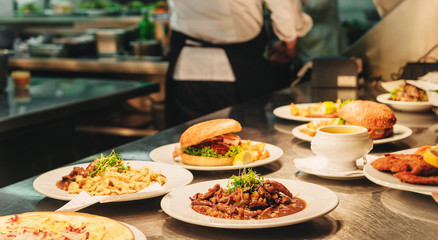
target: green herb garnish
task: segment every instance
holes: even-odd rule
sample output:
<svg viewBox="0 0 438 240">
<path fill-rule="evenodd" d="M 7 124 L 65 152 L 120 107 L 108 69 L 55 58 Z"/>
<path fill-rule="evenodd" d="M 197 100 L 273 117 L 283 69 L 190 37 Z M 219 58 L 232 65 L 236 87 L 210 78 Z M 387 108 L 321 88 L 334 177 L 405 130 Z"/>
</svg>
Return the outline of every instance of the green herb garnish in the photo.
<svg viewBox="0 0 438 240">
<path fill-rule="evenodd" d="M 345 120 L 342 118 L 338 118 L 339 124 L 340 125 L 345 125 Z"/>
<path fill-rule="evenodd" d="M 256 172 L 251 169 L 246 170 L 244 169 L 242 173 L 238 176 L 234 175 L 230 177 L 227 186 L 227 192 L 230 193 L 236 190 L 237 189 L 242 189 L 246 191 L 252 192 L 259 186 L 263 183 L 264 179 L 263 177 L 259 176 Z"/>
<path fill-rule="evenodd" d="M 230 157 L 234 157 L 243 150 L 241 146 L 232 146 L 230 147 L 228 152 L 224 155 L 219 154 L 209 147 L 198 148 L 194 146 L 190 146 L 184 149 L 184 153 L 194 156 L 211 157 L 219 158 Z"/>
<path fill-rule="evenodd" d="M 108 156 L 104 157 L 102 153 L 100 157 L 100 158 L 95 160 L 94 163 L 94 171 L 90 172 L 90 176 L 93 177 L 100 173 L 105 171 L 107 167 L 116 167 L 118 168 L 118 172 L 120 172 L 128 170 L 128 168 L 124 165 L 124 161 L 122 157 L 113 150 L 112 151 Z"/>
<path fill-rule="evenodd" d="M 397 96 L 398 92 L 400 92 L 404 90 L 404 88 L 402 87 L 398 88 L 394 88 L 390 93 L 390 98 L 393 100 L 397 100 Z"/>
<path fill-rule="evenodd" d="M 351 99 L 349 99 L 347 100 L 342 101 L 339 107 L 339 109 L 346 104 L 355 101 Z"/>
</svg>

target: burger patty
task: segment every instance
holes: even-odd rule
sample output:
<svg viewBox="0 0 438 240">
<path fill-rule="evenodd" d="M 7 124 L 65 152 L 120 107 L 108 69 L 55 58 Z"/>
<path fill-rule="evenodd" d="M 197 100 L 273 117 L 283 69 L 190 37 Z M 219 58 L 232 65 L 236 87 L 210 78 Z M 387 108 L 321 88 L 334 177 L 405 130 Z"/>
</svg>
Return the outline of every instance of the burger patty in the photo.
<svg viewBox="0 0 438 240">
<path fill-rule="evenodd" d="M 368 133 L 373 140 L 378 139 L 386 137 L 392 136 L 394 132 L 394 129 L 392 128 L 388 128 L 384 129 L 368 129 Z"/>
<path fill-rule="evenodd" d="M 205 147 L 207 147 L 213 150 L 216 154 L 224 156 L 229 152 L 231 146 L 239 146 L 241 143 L 241 139 L 240 137 L 236 135 L 231 133 L 226 133 L 228 134 L 224 134 L 213 137 L 209 139 L 205 140 L 198 144 L 189 146 L 191 148 L 193 148 L 201 150 Z M 174 158 L 183 154 L 188 147 L 183 149 L 181 145 L 177 145 L 174 150 L 173 153 L 173 158 Z"/>
</svg>

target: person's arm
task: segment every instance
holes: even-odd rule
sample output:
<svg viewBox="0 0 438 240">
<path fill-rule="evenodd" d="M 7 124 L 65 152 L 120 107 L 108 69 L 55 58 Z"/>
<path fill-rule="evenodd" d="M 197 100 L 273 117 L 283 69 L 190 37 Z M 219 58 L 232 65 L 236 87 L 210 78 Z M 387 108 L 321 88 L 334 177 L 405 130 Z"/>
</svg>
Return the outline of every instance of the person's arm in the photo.
<svg viewBox="0 0 438 240">
<path fill-rule="evenodd" d="M 293 39 L 295 40 L 289 41 L 279 41 L 273 45 L 271 51 L 270 60 L 274 62 L 285 63 L 292 61 L 296 56 L 297 49 L 296 48 L 298 40 L 298 38 Z"/>
<path fill-rule="evenodd" d="M 271 60 L 274 61 L 283 63 L 291 61 L 296 55 L 296 48 L 298 37 L 304 36 L 311 28 L 313 24 L 312 20 L 309 15 L 303 12 L 300 0 L 265 0 L 269 9 L 271 12 L 271 18 L 274 32 L 281 42 L 279 42 L 273 45 L 271 55 Z"/>
</svg>

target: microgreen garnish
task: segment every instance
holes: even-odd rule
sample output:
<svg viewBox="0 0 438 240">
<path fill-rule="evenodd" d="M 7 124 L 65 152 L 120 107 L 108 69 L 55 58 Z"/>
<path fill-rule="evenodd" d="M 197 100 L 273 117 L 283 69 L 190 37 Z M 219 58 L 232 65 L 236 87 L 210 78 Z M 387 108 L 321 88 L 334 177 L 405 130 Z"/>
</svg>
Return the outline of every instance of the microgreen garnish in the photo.
<svg viewBox="0 0 438 240">
<path fill-rule="evenodd" d="M 242 173 L 238 176 L 234 175 L 230 177 L 227 186 L 228 189 L 227 192 L 230 193 L 237 189 L 248 189 L 249 192 L 253 192 L 255 188 L 256 188 L 262 184 L 264 180 L 264 178 L 259 176 L 256 172 L 251 169 L 246 170 L 244 169 Z"/>
<path fill-rule="evenodd" d="M 116 167 L 118 168 L 118 172 L 120 172 L 128 170 L 128 168 L 124 165 L 124 161 L 122 157 L 113 150 L 112 151 L 108 156 L 105 157 L 102 153 L 100 157 L 100 158 L 95 160 L 94 165 L 94 171 L 90 172 L 90 176 L 93 177 L 97 175 L 99 173 L 104 171 L 108 167 Z"/>
</svg>

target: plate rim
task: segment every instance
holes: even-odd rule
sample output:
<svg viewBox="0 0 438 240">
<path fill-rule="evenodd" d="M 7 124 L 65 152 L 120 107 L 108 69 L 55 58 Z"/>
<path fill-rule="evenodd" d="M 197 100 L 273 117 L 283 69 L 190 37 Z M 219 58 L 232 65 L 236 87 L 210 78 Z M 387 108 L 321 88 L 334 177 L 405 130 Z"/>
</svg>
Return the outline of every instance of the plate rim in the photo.
<svg viewBox="0 0 438 240">
<path fill-rule="evenodd" d="M 368 161 L 363 170 L 366 177 L 371 181 L 379 185 L 393 189 L 414 192 L 438 192 L 438 186 L 423 185 L 407 183 L 402 182 L 397 178 L 393 176 L 389 173 L 382 172 L 378 170 L 371 166 L 371 163 L 377 159 L 377 158 L 371 161 Z M 399 151 L 391 152 L 391 154 L 411 154 L 415 152 L 418 148 L 412 148 L 408 149 Z M 387 178 L 395 181 L 393 182 L 385 181 L 382 177 Z M 378 155 L 378 158 L 384 156 L 382 155 Z"/>
<path fill-rule="evenodd" d="M 125 225 L 129 228 L 130 228 L 134 236 L 134 240 L 147 240 L 146 236 L 141 230 L 134 226 L 130 224 L 129 224 L 121 221 L 119 222 Z"/>
<path fill-rule="evenodd" d="M 285 105 L 277 107 L 273 110 L 273 114 L 278 117 L 284 119 L 298 121 L 302 122 L 306 122 L 314 120 L 322 120 L 327 119 L 325 120 L 334 119 L 332 118 L 324 118 L 306 117 L 294 116 L 292 115 L 288 116 L 281 114 L 278 113 L 282 111 L 282 110 L 286 108 L 290 108 L 290 105 Z M 320 103 L 299 103 L 294 105 L 298 106 L 305 107 L 318 105 Z"/>
<path fill-rule="evenodd" d="M 274 149 L 278 152 L 278 156 L 270 156 L 269 158 L 260 160 L 243 166 L 238 165 L 220 166 L 201 166 L 189 165 L 177 162 L 172 160 L 168 162 L 158 161 L 152 157 L 157 152 L 162 149 L 172 148 L 178 144 L 178 142 L 172 143 L 160 146 L 155 148 L 149 153 L 149 157 L 152 161 L 157 162 L 165 163 L 167 164 L 179 166 L 186 169 L 190 170 L 203 171 L 232 170 L 236 170 L 240 169 L 244 167 L 256 167 L 266 165 L 279 160 L 284 154 L 284 151 L 279 147 L 275 145 L 271 144 L 265 142 L 265 148 L 270 148 Z M 262 142 L 256 141 L 251 140 L 251 142 L 257 144 Z M 169 152 L 169 156 L 171 159 L 171 152 Z M 273 153 L 269 150 L 270 154 Z"/>
<path fill-rule="evenodd" d="M 299 167 L 295 161 L 298 158 L 295 158 L 294 161 L 295 167 L 299 170 L 309 174 L 317 176 L 321 178 L 333 180 L 354 180 L 361 179 L 365 178 L 363 171 L 356 173 L 358 174 L 350 175 L 340 175 L 330 174 L 318 173 L 318 170 L 313 171 L 313 170 L 309 169 L 311 170 L 309 171 L 305 169 L 307 168 Z M 306 159 L 310 158 L 317 157 L 315 154 L 314 156 L 310 156 L 305 158 L 300 158 L 302 159 Z M 372 155 L 367 154 L 367 157 L 369 157 Z"/>
<path fill-rule="evenodd" d="M 389 93 L 382 93 L 384 94 L 380 94 L 375 98 L 379 101 L 383 103 L 401 105 L 407 105 L 418 106 L 416 105 L 423 106 L 431 106 L 433 105 L 429 102 L 416 102 L 400 101 L 390 100 L 383 97 L 388 96 L 392 95 Z"/>
<path fill-rule="evenodd" d="M 403 131 L 401 136 L 397 137 L 390 137 L 379 139 L 373 140 L 373 144 L 381 144 L 399 141 L 407 138 L 411 136 L 413 132 L 411 131 L 413 130 L 408 127 L 403 125 L 398 124 L 394 124 L 394 131 L 399 130 L 399 131 Z M 310 136 L 306 134 L 300 132 L 299 129 L 304 127 L 308 124 L 302 124 L 292 129 L 292 135 L 297 138 L 306 141 L 311 142 L 313 138 L 313 137 Z"/>
<path fill-rule="evenodd" d="M 60 173 L 65 172 L 69 173 L 73 167 L 81 167 L 88 166 L 89 162 L 87 163 L 83 163 L 70 165 L 57 168 L 46 172 L 41 174 L 36 178 L 34 180 L 32 184 L 34 190 L 40 194 L 50 198 L 59 200 L 68 201 L 72 200 L 78 194 L 70 194 L 65 191 L 58 189 L 55 184 L 56 180 L 53 184 L 54 187 L 51 189 L 56 189 L 56 191 L 64 191 L 59 194 L 49 192 L 43 187 L 39 185 L 46 183 L 45 180 L 46 178 L 50 178 L 50 175 L 57 173 L 52 179 L 61 179 L 61 177 L 65 175 Z M 129 163 L 131 162 L 136 164 L 153 165 L 160 166 L 162 171 L 167 169 L 165 168 L 172 168 L 179 171 L 179 177 L 182 177 L 184 181 L 180 182 L 177 186 L 168 186 L 164 185 L 164 189 L 161 191 L 154 191 L 150 196 L 146 196 L 138 198 L 135 197 L 136 192 L 132 194 L 133 198 L 123 199 L 117 200 L 114 202 L 121 202 L 138 200 L 151 198 L 159 196 L 164 195 L 169 192 L 176 188 L 190 184 L 194 178 L 192 173 L 186 169 L 173 165 L 164 163 L 160 163 L 151 161 L 133 160 L 125 160 L 125 163 Z M 168 175 L 165 177 L 169 179 Z"/>
<path fill-rule="evenodd" d="M 160 203 L 161 209 L 168 215 L 180 221 L 196 225 L 210 227 L 229 229 L 247 229 L 268 228 L 285 226 L 297 224 L 328 214 L 338 206 L 340 201 L 338 195 L 333 191 L 326 187 L 316 184 L 297 180 L 274 178 L 268 178 L 271 180 L 277 181 L 287 186 L 296 184 L 301 186 L 302 189 L 305 185 L 307 190 L 310 188 L 318 189 L 319 192 L 324 191 L 325 198 L 329 198 L 331 202 L 323 207 L 320 212 L 307 216 L 302 217 L 294 221 L 290 218 L 304 214 L 308 211 L 315 211 L 315 201 L 314 203 L 301 197 L 301 199 L 305 200 L 307 205 L 305 209 L 301 212 L 279 218 L 260 220 L 236 220 L 215 218 L 198 213 L 192 212 L 201 219 L 190 219 L 190 217 L 179 215 L 173 212 L 168 209 L 173 194 L 177 194 L 186 190 L 184 196 L 178 196 L 179 199 L 186 196 L 192 196 L 190 192 L 187 188 L 193 188 L 202 186 L 205 192 L 210 187 L 217 183 L 224 184 L 229 180 L 227 179 L 221 179 L 205 181 L 189 185 L 166 194 L 162 199 Z M 202 218 L 205 218 L 213 221 L 203 221 Z M 302 196 L 302 193 L 298 193 L 298 196 Z M 197 190 L 196 193 L 203 190 Z M 292 188 L 291 192 L 295 192 Z M 238 222 L 240 221 L 247 221 L 245 222 Z M 310 210 L 305 210 L 310 208 Z"/>
<path fill-rule="evenodd" d="M 389 105 L 395 109 L 400 111 L 407 112 L 424 112 L 429 110 L 433 108 L 434 107 L 432 103 L 430 102 L 413 102 L 395 101 L 386 99 L 390 96 L 390 93 L 385 93 L 377 96 L 376 99 L 378 102 Z M 411 109 L 414 107 L 418 107 L 418 109 Z"/>
</svg>

